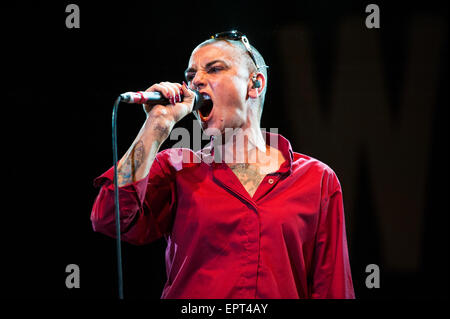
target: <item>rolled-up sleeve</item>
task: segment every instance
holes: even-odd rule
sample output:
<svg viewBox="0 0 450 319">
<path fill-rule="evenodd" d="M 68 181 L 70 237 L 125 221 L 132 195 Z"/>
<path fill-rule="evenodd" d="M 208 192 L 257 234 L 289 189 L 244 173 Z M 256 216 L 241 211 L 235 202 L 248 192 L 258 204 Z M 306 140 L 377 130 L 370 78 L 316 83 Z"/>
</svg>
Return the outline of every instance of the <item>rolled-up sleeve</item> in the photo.
<svg viewBox="0 0 450 319">
<path fill-rule="evenodd" d="M 175 201 L 173 180 L 164 168 L 164 154 L 159 152 L 153 163 L 149 173 L 145 178 L 119 188 L 120 223 L 121 233 L 121 239 L 132 244 L 141 245 L 149 243 L 159 238 L 170 231 L 172 219 L 172 211 Z M 101 188 L 95 200 L 91 214 L 91 220 L 94 231 L 99 232 L 111 237 L 116 238 L 114 188 L 114 168 L 112 167 L 94 180 L 94 186 Z"/>
</svg>

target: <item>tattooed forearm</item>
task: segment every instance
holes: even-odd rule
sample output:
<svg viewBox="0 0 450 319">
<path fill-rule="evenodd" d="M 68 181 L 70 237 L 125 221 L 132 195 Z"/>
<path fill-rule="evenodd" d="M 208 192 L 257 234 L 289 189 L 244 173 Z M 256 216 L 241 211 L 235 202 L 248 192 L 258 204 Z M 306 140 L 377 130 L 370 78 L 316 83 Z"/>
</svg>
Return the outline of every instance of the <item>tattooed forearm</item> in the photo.
<svg viewBox="0 0 450 319">
<path fill-rule="evenodd" d="M 119 187 L 136 181 L 136 173 L 143 163 L 144 163 L 145 155 L 144 143 L 140 140 L 134 144 L 134 145 L 131 149 L 123 162 L 119 164 L 118 169 L 118 185 Z"/>
</svg>

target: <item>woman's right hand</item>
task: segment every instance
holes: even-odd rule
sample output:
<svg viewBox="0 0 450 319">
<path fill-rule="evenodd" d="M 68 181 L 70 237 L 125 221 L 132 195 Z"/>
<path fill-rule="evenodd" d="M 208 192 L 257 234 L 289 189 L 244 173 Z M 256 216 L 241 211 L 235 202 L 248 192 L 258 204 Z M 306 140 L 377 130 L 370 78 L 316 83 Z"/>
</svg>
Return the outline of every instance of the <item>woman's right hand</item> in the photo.
<svg viewBox="0 0 450 319">
<path fill-rule="evenodd" d="M 159 92 L 170 101 L 170 105 L 152 105 L 152 106 L 144 104 L 144 110 L 147 115 L 147 121 L 150 126 L 151 127 L 161 133 L 161 139 L 166 139 L 175 124 L 188 114 L 192 112 L 195 100 L 195 96 L 194 92 L 190 90 L 183 81 L 183 84 L 167 82 L 160 82 L 159 84 L 155 84 L 148 88 L 145 92 Z"/>
</svg>

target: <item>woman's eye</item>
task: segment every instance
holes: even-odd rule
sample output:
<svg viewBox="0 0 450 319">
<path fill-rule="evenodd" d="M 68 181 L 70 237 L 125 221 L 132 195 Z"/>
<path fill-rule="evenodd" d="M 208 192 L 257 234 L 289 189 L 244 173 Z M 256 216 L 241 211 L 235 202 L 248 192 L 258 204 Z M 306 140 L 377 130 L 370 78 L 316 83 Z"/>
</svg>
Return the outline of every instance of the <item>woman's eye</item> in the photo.
<svg viewBox="0 0 450 319">
<path fill-rule="evenodd" d="M 196 74 L 189 73 L 188 72 L 185 76 L 187 82 L 191 82 L 193 79 L 195 75 Z"/>
<path fill-rule="evenodd" d="M 221 70 L 222 70 L 222 68 L 217 66 L 215 67 L 211 67 L 208 71 L 208 73 L 215 73 Z"/>
</svg>

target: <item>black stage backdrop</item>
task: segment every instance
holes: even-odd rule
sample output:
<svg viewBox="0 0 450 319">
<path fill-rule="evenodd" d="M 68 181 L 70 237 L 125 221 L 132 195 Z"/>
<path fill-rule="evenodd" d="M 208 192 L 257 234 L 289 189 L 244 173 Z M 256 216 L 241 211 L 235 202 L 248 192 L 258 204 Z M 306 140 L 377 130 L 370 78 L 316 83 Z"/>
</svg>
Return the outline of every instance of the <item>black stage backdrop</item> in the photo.
<svg viewBox="0 0 450 319">
<path fill-rule="evenodd" d="M 350 258 L 356 295 L 360 299 L 423 299 L 448 297 L 448 140 L 448 10 L 446 2 L 375 1 L 380 10 L 380 28 L 367 29 L 365 8 L 372 2 L 351 1 L 191 2 L 145 1 L 141 3 L 76 1 L 80 11 L 80 28 L 66 28 L 68 1 L 57 4 L 42 4 L 18 2 L 2 3 L 2 78 L 2 141 L 2 291 L 12 298 L 117 298 L 115 240 L 92 231 L 90 211 L 97 192 L 91 181 L 112 166 L 111 135 L 111 113 L 115 98 L 122 92 L 145 89 L 153 83 L 163 81 L 181 82 L 192 48 L 214 33 L 236 28 L 244 32 L 265 58 L 269 67 L 269 85 L 262 121 L 264 129 L 275 128 L 291 141 L 294 150 L 317 158 L 331 166 L 341 181 L 344 195 Z M 159 299 L 165 280 L 164 256 L 165 240 L 139 247 L 123 243 L 124 292 L 127 299 Z M 126 151 L 144 121 L 144 113 L 139 106 L 122 105 L 119 109 L 119 157 Z M 65 284 L 68 264 L 77 264 L 80 270 L 80 288 L 68 289 Z M 375 263 L 380 269 L 380 288 L 366 288 L 366 267 Z M 192 129 L 194 117 L 190 115 L 176 125 Z M 163 148 L 172 146 L 177 141 L 168 140 Z"/>
</svg>

